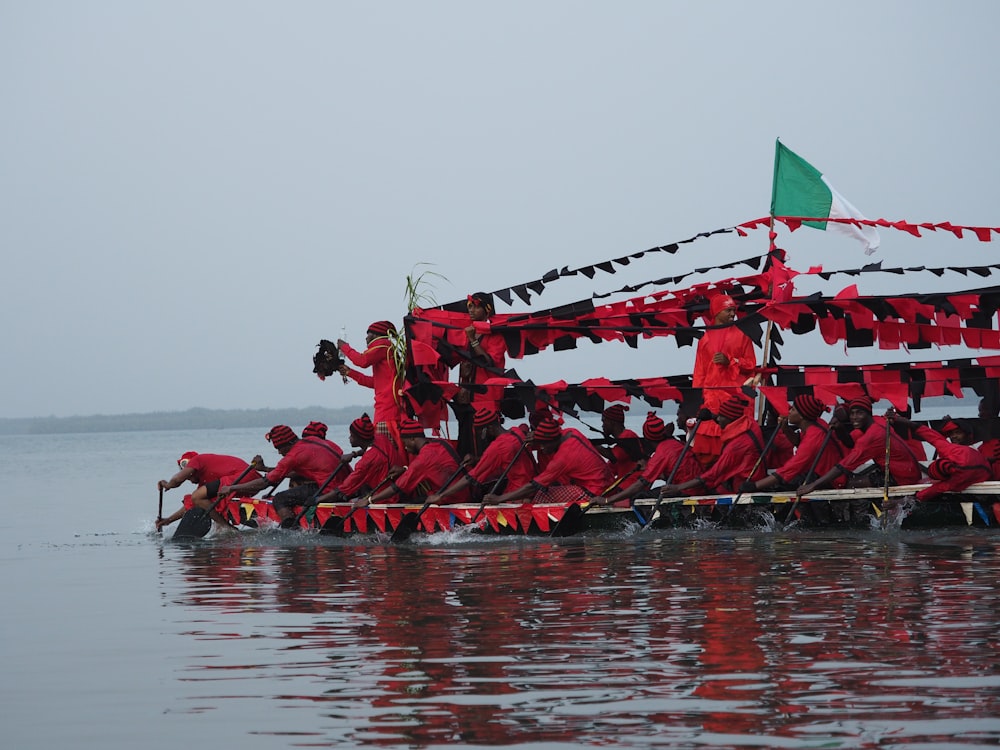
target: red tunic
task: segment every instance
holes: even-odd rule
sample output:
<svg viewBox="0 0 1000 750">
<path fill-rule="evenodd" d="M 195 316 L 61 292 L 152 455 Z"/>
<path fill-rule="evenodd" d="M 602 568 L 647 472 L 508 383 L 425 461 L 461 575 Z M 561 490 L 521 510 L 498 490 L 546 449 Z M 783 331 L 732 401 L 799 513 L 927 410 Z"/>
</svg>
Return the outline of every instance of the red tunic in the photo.
<svg viewBox="0 0 1000 750">
<path fill-rule="evenodd" d="M 320 441 L 309 438 L 302 438 L 297 441 L 289 451 L 267 475 L 268 482 L 274 485 L 293 474 L 321 486 L 340 464 L 339 457 L 334 451 Z M 327 487 L 328 491 L 337 488 L 339 478 L 335 478 Z"/>
<path fill-rule="evenodd" d="M 630 474 L 636 467 L 638 462 L 632 458 L 622 444 L 628 442 L 628 443 L 638 445 L 639 441 L 638 435 L 633 431 L 626 428 L 622 432 L 616 439 L 616 444 L 612 449 L 612 458 L 610 462 L 610 467 L 615 480 L 620 479 Z"/>
<path fill-rule="evenodd" d="M 383 423 L 398 423 L 403 415 L 399 398 L 402 383 L 389 342 L 384 338 L 378 338 L 361 354 L 345 342 L 341 348 L 346 357 L 356 366 L 373 368 L 371 376 L 348 369 L 349 376 L 361 385 L 374 389 L 374 415 L 373 420 L 376 424 Z"/>
<path fill-rule="evenodd" d="M 349 498 L 354 497 L 364 486 L 373 489 L 386 478 L 390 464 L 386 452 L 377 445 L 371 445 L 358 460 L 351 474 L 340 484 L 339 491 Z"/>
<path fill-rule="evenodd" d="M 425 496 L 443 489 L 443 485 L 455 476 L 458 464 L 454 451 L 441 440 L 428 439 L 410 463 L 406 471 L 394 481 L 394 485 L 402 494 Z M 446 503 L 464 503 L 470 500 L 469 488 L 467 487 L 445 498 Z"/>
<path fill-rule="evenodd" d="M 500 377 L 505 367 L 506 344 L 502 335 L 493 333 L 480 335 L 480 344 L 483 354 L 478 355 L 481 359 L 484 353 L 490 360 L 490 368 L 502 372 L 498 373 L 478 366 L 473 366 L 473 384 L 485 384 L 489 379 Z M 471 395 L 471 402 L 474 407 L 482 407 L 497 408 L 502 397 L 503 387 L 487 387 L 485 394 L 474 391 Z"/>
<path fill-rule="evenodd" d="M 540 489 L 546 489 L 559 485 L 575 485 L 594 495 L 599 495 L 605 491 L 612 482 L 611 471 L 607 463 L 590 442 L 576 429 L 566 428 L 557 451 L 553 455 L 543 471 L 536 476 L 532 483 Z"/>
<path fill-rule="evenodd" d="M 719 457 L 712 466 L 701 475 L 702 482 L 712 491 L 738 491 L 744 481 L 762 479 L 766 474 L 763 461 L 758 462 L 763 446 L 763 438 L 761 430 L 756 421 L 744 417 L 727 425 L 722 434 L 723 448 Z"/>
<path fill-rule="evenodd" d="M 884 471 L 886 462 L 886 421 L 880 417 L 876 417 L 870 427 L 863 433 L 855 438 L 855 447 L 835 465 L 850 472 L 870 459 Z M 889 473 L 898 484 L 905 485 L 919 483 L 923 474 L 917 461 L 903 439 L 894 430 L 890 430 Z"/>
<path fill-rule="evenodd" d="M 522 449 L 515 462 L 514 458 L 524 443 L 522 437 L 512 431 L 508 431 L 501 434 L 488 446 L 476 464 L 469 472 L 471 477 L 483 486 L 486 492 L 492 492 L 492 486 L 508 466 L 506 487 L 519 488 L 531 481 L 535 475 L 535 466 L 529 449 Z"/>
<path fill-rule="evenodd" d="M 752 342 L 744 333 L 734 326 L 706 330 L 698 344 L 692 377 L 692 387 L 705 389 L 702 394 L 702 405 L 714 414 L 718 414 L 718 408 L 733 395 L 725 389 L 743 385 L 754 373 L 756 365 L 755 354 Z M 691 448 L 704 466 L 710 464 L 722 449 L 721 432 L 714 420 L 703 420 L 698 431 L 698 436 Z M 716 364 L 711 361 L 716 353 L 724 353 L 730 361 L 725 365 Z"/>
<path fill-rule="evenodd" d="M 989 463 L 980 451 L 972 447 L 953 443 L 935 430 L 921 425 L 915 431 L 915 435 L 933 446 L 940 457 L 955 462 L 956 468 L 952 475 L 941 480 L 936 480 L 928 487 L 917 492 L 916 497 L 918 501 L 925 501 L 949 492 L 959 492 L 976 483 L 991 480 L 992 473 Z"/>
<path fill-rule="evenodd" d="M 659 442 L 641 477 L 650 485 L 659 479 L 668 480 L 684 448 L 684 444 L 675 438 L 669 438 Z M 673 484 L 682 484 L 697 477 L 702 470 L 702 466 L 689 450 L 685 455 L 671 480 Z"/>
<path fill-rule="evenodd" d="M 828 426 L 824 420 L 818 420 L 815 424 L 802 432 L 799 445 L 793 456 L 774 472 L 784 484 L 799 484 L 813 480 L 824 475 L 833 468 L 843 456 L 843 446 L 832 436 L 827 440 Z M 835 487 L 846 485 L 846 477 L 841 476 L 833 483 Z M 812 467 L 812 473 L 806 477 Z"/>
<path fill-rule="evenodd" d="M 249 466 L 247 462 L 238 457 L 220 454 L 201 453 L 193 457 L 188 461 L 187 468 L 193 469 L 192 481 L 200 486 L 216 481 L 223 485 L 232 485 Z M 240 481 L 241 483 L 253 481 L 261 476 L 255 471 L 249 471 Z"/>
</svg>

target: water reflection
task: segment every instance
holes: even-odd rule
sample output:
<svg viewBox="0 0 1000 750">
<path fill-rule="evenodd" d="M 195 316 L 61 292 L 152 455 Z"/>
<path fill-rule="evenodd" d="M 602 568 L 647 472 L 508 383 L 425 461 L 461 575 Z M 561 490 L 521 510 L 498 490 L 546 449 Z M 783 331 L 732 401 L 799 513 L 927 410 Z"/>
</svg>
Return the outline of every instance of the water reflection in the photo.
<svg viewBox="0 0 1000 750">
<path fill-rule="evenodd" d="M 201 698 L 216 680 L 227 686 L 211 696 L 216 703 L 270 699 L 269 710 L 243 713 L 242 732 L 278 734 L 310 746 L 360 745 L 423 747 L 444 744 L 564 746 L 599 745 L 850 747 L 995 744 L 1000 738 L 1000 669 L 997 657 L 997 541 L 988 530 L 957 534 L 874 533 L 777 535 L 698 532 L 611 539 L 511 540 L 394 546 L 377 543 L 263 536 L 164 548 L 162 583 L 167 606 L 186 613 L 178 627 L 198 641 L 222 641 L 214 658 L 194 657 L 184 675 Z"/>
</svg>

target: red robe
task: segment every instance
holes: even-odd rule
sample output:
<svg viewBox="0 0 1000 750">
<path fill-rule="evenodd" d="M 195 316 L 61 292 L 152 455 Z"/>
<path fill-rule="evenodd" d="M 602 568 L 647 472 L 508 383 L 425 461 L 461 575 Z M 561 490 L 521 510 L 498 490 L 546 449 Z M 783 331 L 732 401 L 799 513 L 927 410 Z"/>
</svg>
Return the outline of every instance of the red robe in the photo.
<svg viewBox="0 0 1000 750">
<path fill-rule="evenodd" d="M 992 471 L 987 460 L 979 450 L 970 446 L 952 443 L 937 431 L 922 425 L 915 430 L 915 435 L 933 446 L 940 457 L 954 462 L 957 466 L 954 472 L 946 478 L 934 481 L 931 486 L 916 492 L 917 501 L 929 500 L 949 492 L 959 492 L 976 483 L 991 480 Z"/>
<path fill-rule="evenodd" d="M 752 342 L 744 333 L 734 326 L 729 327 L 708 329 L 699 341 L 696 353 L 692 381 L 693 388 L 705 389 L 702 394 L 702 405 L 714 414 L 718 413 L 718 407 L 732 396 L 731 388 L 741 386 L 755 373 L 756 357 Z M 691 447 L 702 465 L 709 465 L 722 451 L 721 430 L 713 420 L 703 420 L 699 428 L 698 436 Z M 711 361 L 715 354 L 720 352 L 726 355 L 730 361 L 725 365 L 716 364 Z"/>
</svg>

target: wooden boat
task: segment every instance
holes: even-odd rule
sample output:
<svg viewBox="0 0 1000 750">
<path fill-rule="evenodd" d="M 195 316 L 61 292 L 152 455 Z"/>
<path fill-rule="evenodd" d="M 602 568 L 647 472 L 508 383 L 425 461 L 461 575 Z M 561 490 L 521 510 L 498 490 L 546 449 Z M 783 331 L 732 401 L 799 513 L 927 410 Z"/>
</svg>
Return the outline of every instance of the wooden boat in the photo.
<svg viewBox="0 0 1000 750">
<path fill-rule="evenodd" d="M 796 527 L 871 527 L 883 512 L 883 491 L 879 488 L 820 490 L 796 502 L 795 495 L 787 492 L 695 496 L 669 499 L 640 498 L 634 504 L 617 507 L 532 504 L 485 506 L 462 504 L 424 507 L 417 505 L 373 505 L 352 513 L 349 504 L 320 504 L 301 515 L 298 530 L 317 532 L 336 530 L 336 534 L 394 535 L 408 517 L 414 531 L 426 534 L 457 532 L 465 528 L 470 533 L 489 535 L 566 536 L 586 532 L 633 533 L 646 527 L 654 529 L 715 526 L 766 530 Z M 1000 480 L 973 485 L 965 491 L 927 502 L 913 504 L 899 525 L 903 528 L 958 526 L 1000 527 Z M 280 523 L 269 500 L 253 498 L 229 499 L 220 510 L 234 526 L 256 528 L 278 527 Z M 890 501 L 904 501 L 927 484 L 889 487 Z"/>
</svg>

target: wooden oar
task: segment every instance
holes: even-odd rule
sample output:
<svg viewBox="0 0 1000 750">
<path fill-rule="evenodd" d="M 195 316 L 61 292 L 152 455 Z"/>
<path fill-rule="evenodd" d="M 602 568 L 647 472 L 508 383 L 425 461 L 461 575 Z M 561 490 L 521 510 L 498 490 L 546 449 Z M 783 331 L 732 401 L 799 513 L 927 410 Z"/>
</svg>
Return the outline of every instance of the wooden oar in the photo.
<svg viewBox="0 0 1000 750">
<path fill-rule="evenodd" d="M 812 477 L 819 462 L 833 434 L 832 424 L 827 431 L 818 453 L 812 462 L 808 470 L 802 483 L 803 486 L 808 484 L 812 481 Z M 788 530 L 792 522 L 792 518 L 797 507 L 802 497 L 797 494 L 795 499 L 789 511 L 786 515 L 783 526 L 783 530 Z"/>
<path fill-rule="evenodd" d="M 743 494 L 743 484 L 750 481 L 755 474 L 771 448 L 781 427 L 776 426 L 763 447 L 759 456 L 749 473 L 746 479 L 741 484 L 740 488 L 725 512 L 721 521 L 724 522 L 728 519 L 733 509 L 738 503 Z"/>
<path fill-rule="evenodd" d="M 313 495 L 303 503 L 302 508 L 299 513 L 292 518 L 282 520 L 280 527 L 283 529 L 293 529 L 299 526 L 301 520 L 309 510 L 317 504 L 318 499 L 337 475 L 342 471 L 344 464 L 339 464 L 337 468 L 331 473 Z"/>
<path fill-rule="evenodd" d="M 886 421 L 885 460 L 884 472 L 883 491 L 882 514 L 880 520 L 880 529 L 885 530 L 888 524 L 890 465 L 891 439 L 891 421 L 887 415 Z"/>
<path fill-rule="evenodd" d="M 577 530 L 579 519 L 591 508 L 595 506 L 595 502 L 591 501 L 583 504 L 573 502 L 566 507 L 562 516 L 550 531 L 549 537 L 563 537 L 573 535 Z M 617 479 L 601 493 L 600 497 L 605 497 L 619 486 L 624 480 L 638 471 L 638 465 Z"/>
<path fill-rule="evenodd" d="M 702 418 L 698 417 L 695 424 L 687 438 L 681 452 L 666 481 L 666 486 L 672 485 L 673 480 L 692 444 L 702 422 Z M 663 498 L 658 498 L 657 502 L 654 506 L 650 515 L 640 530 L 645 531 L 651 527 L 661 509 L 663 502 Z"/>
<path fill-rule="evenodd" d="M 527 445 L 527 441 L 522 440 L 513 458 L 493 485 L 491 490 L 487 494 L 495 494 L 511 469 L 517 461 Z M 471 520 L 470 525 L 475 523 L 483 513 L 485 508 L 485 502 L 482 502 L 477 512 Z"/>
<path fill-rule="evenodd" d="M 212 528 L 211 514 L 223 501 L 233 497 L 236 493 L 231 493 L 224 497 L 218 497 L 208 510 L 200 507 L 193 508 L 185 513 L 180 520 L 172 538 L 180 540 L 185 539 L 203 538 Z M 239 484 L 243 479 L 254 467 L 251 462 L 247 467 L 231 485 Z"/>
<path fill-rule="evenodd" d="M 159 534 L 162 535 L 162 525 L 163 496 L 164 490 L 162 486 L 159 489 L 159 499 L 157 519 L 157 529 Z"/>
<path fill-rule="evenodd" d="M 421 517 L 428 509 L 432 504 L 426 501 L 418 512 L 411 512 L 404 515 L 399 524 L 390 537 L 391 543 L 400 543 L 404 542 L 416 531 Z M 455 471 L 441 487 L 438 491 L 439 493 L 450 486 L 455 480 L 465 469 L 464 463 L 460 461 Z"/>
<path fill-rule="evenodd" d="M 348 519 L 352 517 L 355 512 L 364 506 L 359 506 L 351 509 L 348 513 L 343 516 L 332 515 L 320 529 L 320 535 L 327 535 L 344 536 L 344 527 Z M 373 489 L 367 494 L 366 499 L 370 502 L 372 496 L 376 493 L 393 479 L 387 476 Z"/>
</svg>

